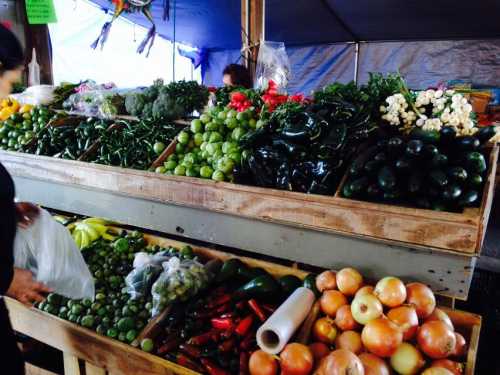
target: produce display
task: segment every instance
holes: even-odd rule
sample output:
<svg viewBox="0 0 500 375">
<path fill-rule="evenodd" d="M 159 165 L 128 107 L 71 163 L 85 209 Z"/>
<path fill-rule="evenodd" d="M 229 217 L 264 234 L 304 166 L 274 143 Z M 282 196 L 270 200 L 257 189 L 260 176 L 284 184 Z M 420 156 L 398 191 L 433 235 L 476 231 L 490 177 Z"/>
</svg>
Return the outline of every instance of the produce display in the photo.
<svg viewBox="0 0 500 375">
<path fill-rule="evenodd" d="M 208 89 L 194 81 L 183 81 L 173 82 L 165 85 L 162 79 L 155 81 L 153 85 L 139 92 L 133 92 L 126 95 L 125 104 L 126 111 L 131 115 L 136 116 L 142 119 L 169 120 L 173 120 L 187 117 L 195 111 L 201 111 L 206 104 L 208 99 Z"/>
<path fill-rule="evenodd" d="M 495 132 L 491 127 L 482 128 L 471 135 L 459 137 L 454 127 L 446 126 L 438 130 L 425 130 L 415 127 L 408 136 L 398 136 L 380 140 L 360 153 L 349 168 L 349 177 L 341 190 L 344 197 L 412 206 L 427 209 L 461 212 L 464 207 L 479 206 L 481 199 L 488 166 L 489 153 L 483 147 Z"/>
<path fill-rule="evenodd" d="M 116 125 L 101 133 L 99 140 L 100 144 L 94 155 L 89 155 L 88 161 L 100 164 L 119 166 L 121 167 L 145 170 L 149 169 L 154 160 L 159 156 L 179 131 L 176 125 L 160 122 L 162 121 L 145 121 L 133 122 L 120 120 L 115 122 Z"/>
<path fill-rule="evenodd" d="M 2 109 L 4 121 L 0 121 L 0 149 L 11 151 L 18 151 L 25 152 L 29 151 L 27 146 L 35 139 L 40 132 L 55 115 L 45 107 L 34 107 L 30 105 L 26 105 L 20 106 L 17 102 L 9 100 L 3 100 L 2 105 L 7 105 Z M 8 113 L 9 115 L 5 117 Z"/>
</svg>

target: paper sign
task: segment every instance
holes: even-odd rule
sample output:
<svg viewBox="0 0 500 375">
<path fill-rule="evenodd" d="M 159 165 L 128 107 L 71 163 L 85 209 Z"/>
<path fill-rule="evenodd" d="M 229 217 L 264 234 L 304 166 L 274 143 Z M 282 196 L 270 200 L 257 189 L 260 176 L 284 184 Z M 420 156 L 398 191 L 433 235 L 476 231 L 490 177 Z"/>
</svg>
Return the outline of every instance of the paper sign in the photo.
<svg viewBox="0 0 500 375">
<path fill-rule="evenodd" d="M 52 0 L 26 0 L 26 10 L 29 24 L 42 24 L 53 23 L 57 22 L 57 18 L 54 5 Z"/>
</svg>

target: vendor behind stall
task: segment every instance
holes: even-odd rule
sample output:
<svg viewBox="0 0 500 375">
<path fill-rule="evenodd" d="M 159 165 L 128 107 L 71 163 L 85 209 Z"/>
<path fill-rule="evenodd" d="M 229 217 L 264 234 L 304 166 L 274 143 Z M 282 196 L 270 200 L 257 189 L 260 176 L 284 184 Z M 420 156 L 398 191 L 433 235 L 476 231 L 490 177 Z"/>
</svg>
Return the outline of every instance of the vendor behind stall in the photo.
<svg viewBox="0 0 500 375">
<path fill-rule="evenodd" d="M 230 86 L 243 87 L 248 89 L 253 87 L 251 76 L 249 70 L 245 66 L 237 64 L 230 64 L 224 69 L 223 74 L 223 82 L 225 86 Z"/>
<path fill-rule="evenodd" d="M 39 213 L 37 207 L 28 203 L 14 204 L 15 189 L 12 179 L 4 167 L 0 163 L 0 336 L 2 340 L 2 374 L 16 375 L 25 373 L 22 357 L 17 347 L 14 335 L 10 323 L 8 314 L 2 296 L 6 294 L 26 304 L 30 304 L 44 299 L 43 294 L 51 291 L 44 285 L 33 280 L 33 275 L 28 270 L 14 269 L 13 264 L 13 246 L 17 225 L 29 226 Z M 4 99 L 11 91 L 13 84 L 20 80 L 22 74 L 24 59 L 22 48 L 16 37 L 7 29 L 0 25 L 0 100 Z"/>
</svg>

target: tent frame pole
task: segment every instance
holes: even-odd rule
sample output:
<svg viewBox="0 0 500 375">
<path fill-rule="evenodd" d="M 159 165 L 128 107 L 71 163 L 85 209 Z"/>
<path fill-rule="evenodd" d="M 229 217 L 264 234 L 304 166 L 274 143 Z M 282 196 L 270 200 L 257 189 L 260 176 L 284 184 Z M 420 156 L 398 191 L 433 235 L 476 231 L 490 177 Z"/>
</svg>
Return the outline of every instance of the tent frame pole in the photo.
<svg viewBox="0 0 500 375">
<path fill-rule="evenodd" d="M 355 42 L 355 47 L 354 66 L 354 75 L 353 79 L 355 84 L 358 84 L 359 66 L 360 47 L 360 43 L 359 42 Z"/>
</svg>

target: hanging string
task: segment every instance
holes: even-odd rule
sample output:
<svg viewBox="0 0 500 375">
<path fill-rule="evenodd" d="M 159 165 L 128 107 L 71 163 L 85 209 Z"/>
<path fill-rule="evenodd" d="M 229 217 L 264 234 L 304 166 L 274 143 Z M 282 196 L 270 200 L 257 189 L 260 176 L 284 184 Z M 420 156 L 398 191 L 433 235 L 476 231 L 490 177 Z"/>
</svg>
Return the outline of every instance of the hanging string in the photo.
<svg viewBox="0 0 500 375">
<path fill-rule="evenodd" d="M 175 81 L 175 74 L 176 46 L 176 0 L 173 0 L 173 40 L 172 69 L 172 74 L 173 72 L 172 79 L 174 83 Z"/>
</svg>

